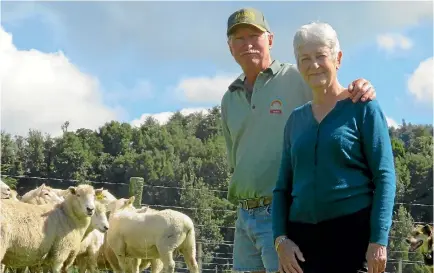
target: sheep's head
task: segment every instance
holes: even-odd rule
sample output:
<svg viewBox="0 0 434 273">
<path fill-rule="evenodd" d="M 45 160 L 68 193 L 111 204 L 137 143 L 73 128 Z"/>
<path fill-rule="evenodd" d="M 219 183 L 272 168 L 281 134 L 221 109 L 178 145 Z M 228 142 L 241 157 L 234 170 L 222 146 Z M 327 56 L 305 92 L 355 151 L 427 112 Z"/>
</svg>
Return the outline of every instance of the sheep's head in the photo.
<svg viewBox="0 0 434 273">
<path fill-rule="evenodd" d="M 82 184 L 75 187 L 71 185 L 68 189 L 70 192 L 69 196 L 68 194 L 68 199 L 72 199 L 75 208 L 78 209 L 78 212 L 88 216 L 92 216 L 94 214 L 95 210 L 95 191 L 93 187 L 90 185 Z"/>
<path fill-rule="evenodd" d="M 105 232 L 109 229 L 109 225 L 108 220 L 106 214 L 106 210 L 105 205 L 97 201 L 95 203 L 95 212 L 93 216 L 91 218 L 91 226 L 96 229 L 97 229 L 101 232 Z"/>
<path fill-rule="evenodd" d="M 97 189 L 95 189 L 95 191 L 96 197 L 98 201 L 105 205 L 107 205 L 112 202 L 116 200 L 117 200 L 117 198 L 111 194 L 108 190 L 101 188 Z"/>
<path fill-rule="evenodd" d="M 11 190 L 9 186 L 7 184 L 0 180 L 0 185 L 1 199 L 7 199 L 11 198 Z"/>
<path fill-rule="evenodd" d="M 35 198 L 39 198 L 39 204 L 56 204 L 60 203 L 64 200 L 63 198 L 58 196 L 54 190 L 54 189 L 50 187 L 45 185 L 45 183 L 44 183 L 35 190 L 33 197 Z"/>
<path fill-rule="evenodd" d="M 129 198 L 121 198 L 111 202 L 107 205 L 107 209 L 110 213 L 114 213 L 115 211 L 127 209 L 134 209 L 134 208 L 133 204 L 135 200 L 135 196 L 133 196 Z"/>
</svg>

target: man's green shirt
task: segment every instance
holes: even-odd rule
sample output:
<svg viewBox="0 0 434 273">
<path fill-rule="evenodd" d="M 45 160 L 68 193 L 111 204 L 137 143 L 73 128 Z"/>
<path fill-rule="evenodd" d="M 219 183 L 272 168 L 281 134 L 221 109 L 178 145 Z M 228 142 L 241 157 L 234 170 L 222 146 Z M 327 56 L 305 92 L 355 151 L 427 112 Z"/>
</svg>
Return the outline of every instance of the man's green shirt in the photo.
<svg viewBox="0 0 434 273">
<path fill-rule="evenodd" d="M 223 134 L 226 142 L 229 165 L 233 171 L 228 192 L 228 200 L 236 204 L 239 200 L 263 197 L 272 197 L 272 192 L 276 183 L 282 155 L 284 128 L 289 116 L 294 109 L 312 100 L 312 92 L 300 75 L 295 65 L 280 62 L 275 59 L 270 67 L 259 74 L 255 82 L 251 97 L 245 89 L 243 82 L 245 78 L 243 74 L 232 83 L 224 95 L 221 102 Z"/>
</svg>

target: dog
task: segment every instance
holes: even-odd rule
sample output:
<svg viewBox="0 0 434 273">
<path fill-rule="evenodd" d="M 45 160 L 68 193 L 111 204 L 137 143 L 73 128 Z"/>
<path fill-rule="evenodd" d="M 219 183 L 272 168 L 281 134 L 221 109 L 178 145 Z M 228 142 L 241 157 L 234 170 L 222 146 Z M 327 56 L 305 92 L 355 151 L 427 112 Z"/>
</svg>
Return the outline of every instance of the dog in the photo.
<svg viewBox="0 0 434 273">
<path fill-rule="evenodd" d="M 429 267 L 433 269 L 433 239 L 432 235 L 433 227 L 428 224 L 424 225 L 416 225 L 413 229 L 410 235 L 406 240 L 409 245 L 409 251 L 413 252 L 419 249 L 422 254 L 424 258 L 424 264 Z"/>
</svg>

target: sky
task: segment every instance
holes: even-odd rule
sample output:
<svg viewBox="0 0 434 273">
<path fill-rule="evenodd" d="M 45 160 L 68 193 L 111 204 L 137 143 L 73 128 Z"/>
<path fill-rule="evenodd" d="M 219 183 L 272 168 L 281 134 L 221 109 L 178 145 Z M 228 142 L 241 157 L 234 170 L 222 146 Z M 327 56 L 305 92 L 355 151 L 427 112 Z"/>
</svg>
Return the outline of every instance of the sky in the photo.
<svg viewBox="0 0 434 273">
<path fill-rule="evenodd" d="M 230 54 L 225 35 L 228 15 L 241 7 L 252 7 L 262 10 L 274 34 L 272 57 L 281 61 L 295 63 L 291 41 L 297 28 L 312 21 L 328 22 L 337 32 L 343 54 L 342 63 L 338 76 L 344 87 L 357 78 L 365 78 L 375 86 L 377 98 L 391 126 L 399 126 L 403 119 L 414 124 L 433 124 L 433 1 L 418 2 L 386 1 L 327 1 L 227 2 L 185 2 L 181 1 L 163 2 L 69 1 L 43 2 L 1 1 L 0 54 L 1 110 L 1 129 L 13 134 L 26 135 L 30 128 L 54 135 L 61 134 L 61 126 L 66 120 L 70 122 L 69 131 L 81 128 L 97 129 L 107 121 L 116 120 L 138 126 L 151 114 L 162 124 L 176 111 L 187 114 L 208 109 L 219 104 L 230 83 L 241 73 L 241 69 Z"/>
</svg>

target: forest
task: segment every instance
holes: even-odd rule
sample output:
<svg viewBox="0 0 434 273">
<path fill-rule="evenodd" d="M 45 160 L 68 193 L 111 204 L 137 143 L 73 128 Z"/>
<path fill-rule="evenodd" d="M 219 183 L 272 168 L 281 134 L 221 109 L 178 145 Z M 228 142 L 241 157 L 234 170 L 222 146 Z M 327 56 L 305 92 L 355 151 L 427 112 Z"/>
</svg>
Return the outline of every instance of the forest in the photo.
<svg viewBox="0 0 434 273">
<path fill-rule="evenodd" d="M 131 177 L 143 177 L 145 182 L 142 203 L 158 209 L 171 208 L 181 211 L 190 216 L 195 223 L 197 240 L 202 246 L 202 267 L 205 272 L 223 272 L 229 269 L 232 262 L 232 248 L 235 213 L 235 207 L 227 201 L 226 197 L 230 174 L 226 159 L 225 145 L 220 126 L 220 107 L 214 107 L 206 114 L 195 113 L 185 116 L 178 112 L 173 115 L 167 123 L 162 125 L 150 116 L 140 127 L 116 121 L 108 122 L 96 130 L 83 128 L 73 131 L 68 131 L 69 121 L 59 125 L 63 133 L 55 137 L 40 131 L 29 128 L 28 134 L 24 136 L 12 135 L 6 131 L 1 131 L 1 179 L 22 194 L 44 183 L 54 187 L 63 188 L 80 183 L 90 183 L 98 187 L 105 187 L 117 197 L 128 197 L 128 184 Z M 400 128 L 389 128 L 394 155 L 397 180 L 397 192 L 393 223 L 388 251 L 388 263 L 387 272 L 397 272 L 400 260 L 402 264 L 402 272 L 409 273 L 430 272 L 422 264 L 422 254 L 415 252 L 408 252 L 408 244 L 404 241 L 415 223 L 433 223 L 433 125 L 411 124 L 403 120 Z M 180 258 L 177 266 L 185 267 Z"/>
</svg>

